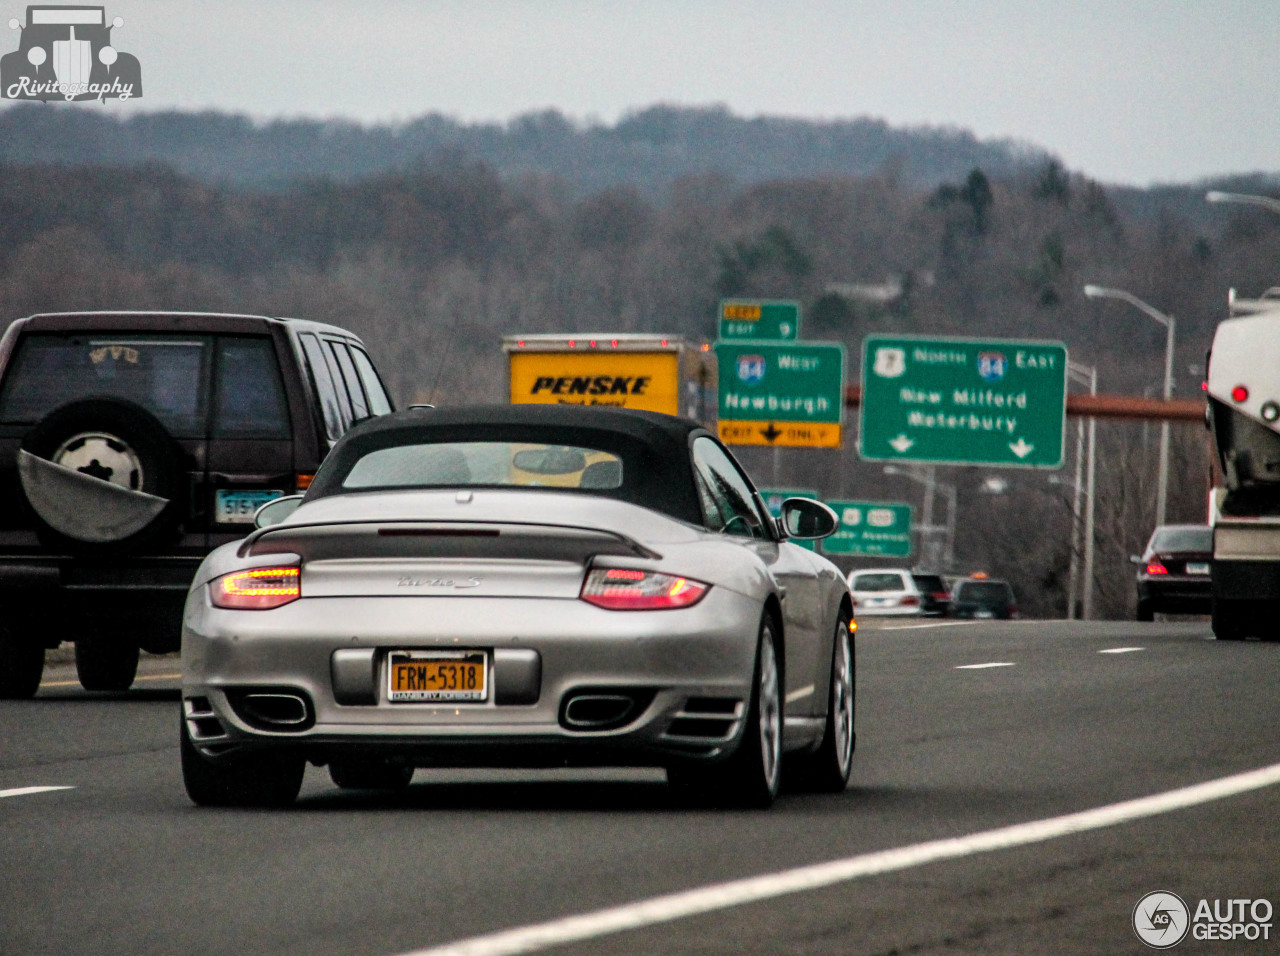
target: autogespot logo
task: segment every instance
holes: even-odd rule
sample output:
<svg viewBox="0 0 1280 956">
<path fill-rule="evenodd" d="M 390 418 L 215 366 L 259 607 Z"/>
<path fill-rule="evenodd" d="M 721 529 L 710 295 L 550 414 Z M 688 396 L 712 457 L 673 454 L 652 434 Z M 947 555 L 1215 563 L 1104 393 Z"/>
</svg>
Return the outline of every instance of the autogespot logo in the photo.
<svg viewBox="0 0 1280 956">
<path fill-rule="evenodd" d="M 1139 900 L 1133 911 L 1132 922 L 1135 933 L 1144 944 L 1155 949 L 1168 949 L 1180 943 L 1187 935 L 1190 919 L 1190 913 L 1184 901 L 1174 893 L 1163 891 L 1156 891 L 1147 894 Z"/>
</svg>

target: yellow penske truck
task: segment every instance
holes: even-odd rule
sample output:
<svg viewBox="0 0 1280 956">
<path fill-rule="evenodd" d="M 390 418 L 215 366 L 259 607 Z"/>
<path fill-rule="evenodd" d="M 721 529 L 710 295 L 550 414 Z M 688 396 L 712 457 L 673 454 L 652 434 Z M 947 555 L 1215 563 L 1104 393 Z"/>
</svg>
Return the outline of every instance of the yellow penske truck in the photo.
<svg viewBox="0 0 1280 956">
<path fill-rule="evenodd" d="M 541 334 L 503 337 L 503 348 L 509 359 L 510 403 L 585 404 L 644 409 L 713 422 L 716 410 L 716 370 L 714 353 L 708 344 L 676 336 L 629 333 L 598 333 L 594 334 Z"/>
</svg>

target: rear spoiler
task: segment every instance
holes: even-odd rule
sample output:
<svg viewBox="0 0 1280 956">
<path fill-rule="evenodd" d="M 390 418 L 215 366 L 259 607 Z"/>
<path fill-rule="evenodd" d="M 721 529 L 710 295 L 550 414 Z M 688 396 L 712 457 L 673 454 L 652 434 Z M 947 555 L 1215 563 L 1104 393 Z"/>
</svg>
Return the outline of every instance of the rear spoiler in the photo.
<svg viewBox="0 0 1280 956">
<path fill-rule="evenodd" d="M 605 555 L 658 559 L 662 556 L 625 535 L 603 530 L 571 526 L 512 522 L 382 521 L 339 521 L 303 524 L 280 524 L 258 530 L 248 536 L 237 551 L 240 558 L 271 554 L 297 554 L 305 560 L 364 558 L 408 558 L 546 560 L 587 564 L 594 556 Z"/>
</svg>

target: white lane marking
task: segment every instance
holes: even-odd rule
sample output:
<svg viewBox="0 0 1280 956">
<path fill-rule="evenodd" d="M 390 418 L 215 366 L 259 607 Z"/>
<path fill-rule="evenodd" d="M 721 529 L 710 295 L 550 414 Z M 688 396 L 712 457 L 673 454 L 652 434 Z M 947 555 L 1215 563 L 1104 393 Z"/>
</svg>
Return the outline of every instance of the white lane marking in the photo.
<svg viewBox="0 0 1280 956">
<path fill-rule="evenodd" d="M 182 675 L 179 673 L 175 674 L 140 675 L 134 678 L 134 683 L 146 681 L 151 681 L 181 679 Z M 80 686 L 80 681 L 65 681 L 43 682 L 39 685 L 42 688 L 73 686 Z"/>
<path fill-rule="evenodd" d="M 877 630 L 902 630 L 915 629 L 938 628 L 958 626 L 969 626 L 976 622 L 970 621 L 950 621 L 948 622 L 938 622 L 918 624 L 886 626 Z"/>
<path fill-rule="evenodd" d="M 1098 653 L 1103 654 L 1123 654 L 1144 651 L 1145 647 L 1118 647 L 1099 650 Z"/>
<path fill-rule="evenodd" d="M 815 690 L 815 685 L 812 684 L 788 693 L 785 697 L 785 703 L 791 703 L 812 695 Z"/>
<path fill-rule="evenodd" d="M 75 786 L 32 786 L 5 790 L 0 790 L 0 798 L 13 797 L 55 791 L 75 789 Z"/>
<path fill-rule="evenodd" d="M 401 954 L 405 956 L 513 956 L 746 904 L 939 861 L 1016 847 L 1112 826 L 1280 784 L 1280 763 L 1270 766 L 1162 793 L 1075 813 L 952 838 L 937 840 L 698 888 L 623 905 Z"/>
<path fill-rule="evenodd" d="M 990 662 L 986 663 L 963 665 L 957 665 L 954 669 L 981 669 L 1016 666 L 1015 662 Z"/>
</svg>

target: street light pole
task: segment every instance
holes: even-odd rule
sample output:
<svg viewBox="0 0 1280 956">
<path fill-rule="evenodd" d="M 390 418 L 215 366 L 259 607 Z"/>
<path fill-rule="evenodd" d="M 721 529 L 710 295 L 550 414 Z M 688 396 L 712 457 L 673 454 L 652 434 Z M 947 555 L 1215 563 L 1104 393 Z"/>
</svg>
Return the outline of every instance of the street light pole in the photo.
<svg viewBox="0 0 1280 956">
<path fill-rule="evenodd" d="M 1073 498 L 1072 544 L 1070 557 L 1067 619 L 1074 620 L 1076 616 L 1076 603 L 1081 591 L 1080 573 L 1081 531 L 1081 496 L 1087 492 L 1082 483 L 1083 446 L 1085 429 L 1083 419 L 1078 420 Z M 1088 510 L 1084 517 L 1083 543 L 1084 561 L 1084 595 L 1080 616 L 1087 621 L 1092 617 L 1093 569 L 1093 538 L 1095 502 L 1096 446 L 1096 419 L 1091 416 L 1089 420 L 1088 471 Z M 1097 393 L 1097 367 L 1071 362 L 1068 366 L 1068 373 L 1078 382 L 1089 385 L 1091 396 Z"/>
<path fill-rule="evenodd" d="M 1172 397 L 1175 330 L 1175 317 L 1161 312 L 1127 291 L 1085 284 L 1083 293 L 1090 298 L 1113 298 L 1126 302 L 1166 327 L 1166 346 L 1163 396 L 1166 402 Z M 1170 424 L 1167 418 L 1162 420 L 1161 431 L 1156 514 L 1156 525 L 1166 524 Z"/>
<path fill-rule="evenodd" d="M 954 560 L 954 541 L 956 526 L 957 494 L 955 485 L 936 480 L 936 466 L 930 464 L 921 474 L 911 469 L 890 465 L 883 466 L 883 474 L 906 477 L 924 486 L 925 490 L 923 498 L 922 523 L 918 530 L 921 537 L 921 552 L 928 551 L 925 561 L 931 570 L 943 570 L 938 565 L 944 563 L 949 570 Z M 937 491 L 942 491 L 948 506 L 946 522 L 942 529 L 945 535 L 940 560 L 935 536 L 939 528 L 933 524 L 934 498 Z"/>
</svg>

